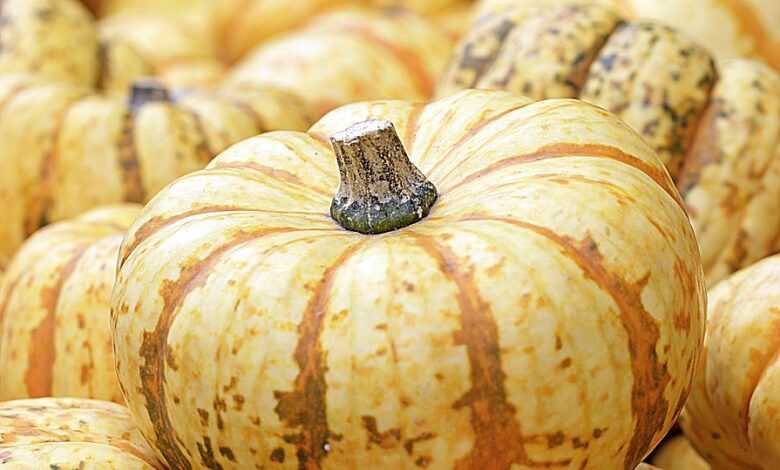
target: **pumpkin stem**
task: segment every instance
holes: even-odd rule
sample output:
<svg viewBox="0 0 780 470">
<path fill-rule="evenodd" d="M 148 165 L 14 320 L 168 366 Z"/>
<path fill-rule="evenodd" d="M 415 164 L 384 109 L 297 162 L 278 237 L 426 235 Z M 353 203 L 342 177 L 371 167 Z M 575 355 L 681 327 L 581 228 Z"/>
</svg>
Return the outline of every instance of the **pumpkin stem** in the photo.
<svg viewBox="0 0 780 470">
<path fill-rule="evenodd" d="M 155 102 L 172 102 L 171 94 L 165 85 L 157 80 L 151 79 L 144 79 L 136 81 L 132 84 L 129 99 L 129 108 L 132 112 L 136 112 L 143 106 L 148 103 Z"/>
<path fill-rule="evenodd" d="M 341 179 L 341 184 L 331 204 L 331 217 L 346 229 L 366 234 L 379 234 L 403 228 L 425 218 L 438 197 L 436 188 L 409 159 L 401 141 L 392 123 L 385 120 L 370 120 L 356 124 L 345 130 L 334 135 L 330 139 L 336 155 Z"/>
</svg>

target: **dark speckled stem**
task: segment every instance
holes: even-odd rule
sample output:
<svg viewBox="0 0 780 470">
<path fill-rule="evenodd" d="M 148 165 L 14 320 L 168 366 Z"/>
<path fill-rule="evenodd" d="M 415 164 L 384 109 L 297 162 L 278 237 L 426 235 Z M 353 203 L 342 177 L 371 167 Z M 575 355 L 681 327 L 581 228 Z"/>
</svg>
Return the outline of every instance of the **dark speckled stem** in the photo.
<svg viewBox="0 0 780 470">
<path fill-rule="evenodd" d="M 129 108 L 132 112 L 136 112 L 147 103 L 156 102 L 173 102 L 171 95 L 163 83 L 153 79 L 143 79 L 133 83 L 131 87 L 129 99 Z"/>
<path fill-rule="evenodd" d="M 379 234 L 403 228 L 425 218 L 438 197 L 436 188 L 409 159 L 392 123 L 384 120 L 369 120 L 355 125 L 330 137 L 337 158 L 341 179 L 341 184 L 331 206 L 331 216 L 345 229 L 366 234 Z"/>
</svg>

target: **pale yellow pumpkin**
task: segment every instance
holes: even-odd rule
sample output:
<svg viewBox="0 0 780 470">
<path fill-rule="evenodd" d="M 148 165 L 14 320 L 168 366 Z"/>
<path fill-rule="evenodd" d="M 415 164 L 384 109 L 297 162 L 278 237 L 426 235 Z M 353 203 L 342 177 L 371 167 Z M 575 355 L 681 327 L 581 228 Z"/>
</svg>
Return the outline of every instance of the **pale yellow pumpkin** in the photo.
<svg viewBox="0 0 780 470">
<path fill-rule="evenodd" d="M 777 413 L 780 408 L 780 366 L 777 361 L 778 342 L 780 338 L 780 295 L 777 288 L 780 281 L 780 255 L 766 259 L 729 277 L 710 290 L 705 350 L 692 394 L 681 419 L 681 424 L 686 435 L 693 445 L 708 462 L 713 470 L 738 469 L 773 470 L 780 467 L 780 428 Z"/>
<path fill-rule="evenodd" d="M 780 20 L 780 3 L 775 0 L 575 0 L 482 0 L 479 4 L 479 16 L 483 17 L 520 6 L 543 5 L 558 5 L 566 3 L 595 3 L 613 7 L 632 19 L 647 19 L 659 21 L 682 30 L 700 43 L 720 60 L 744 57 L 753 58 L 765 61 L 780 72 Z"/>
<path fill-rule="evenodd" d="M 162 470 L 163 468 L 134 426 L 127 409 L 114 403 L 91 400 L 41 398 L 0 403 L 0 465 L 5 470 L 53 469 L 72 470 Z"/>
<path fill-rule="evenodd" d="M 443 96 L 460 89 L 473 87 L 506 90 L 536 98 L 577 97 L 616 113 L 643 136 L 658 153 L 677 182 L 691 216 L 702 250 L 702 259 L 709 284 L 780 249 L 780 74 L 760 62 L 744 60 L 725 62 L 717 71 L 713 57 L 702 47 L 679 32 L 661 24 L 645 21 L 625 21 L 617 11 L 595 4 L 554 6 L 544 7 L 518 6 L 484 18 L 474 25 L 459 46 L 439 86 L 438 94 Z"/>
<path fill-rule="evenodd" d="M 652 461 L 653 464 L 664 470 L 710 470 L 710 466 L 706 462 L 693 448 L 687 438 L 681 435 L 678 435 L 664 442 L 654 453 Z"/>
<path fill-rule="evenodd" d="M 3 208 L 3 222 L 0 226 L 0 269 L 7 263 L 13 252 L 25 238 L 47 223 L 71 217 L 93 207 L 120 202 L 145 202 L 166 184 L 178 176 L 201 168 L 214 156 L 235 142 L 269 129 L 303 129 L 311 122 L 306 106 L 296 97 L 270 86 L 260 90 L 248 86 L 217 92 L 178 92 L 143 84 L 129 98 L 95 95 L 88 89 L 60 83 L 50 83 L 38 77 L 7 75 L 0 77 L 0 204 Z"/>
<path fill-rule="evenodd" d="M 249 84 L 256 86 L 273 86 L 289 90 L 306 100 L 319 115 L 343 104 L 374 99 L 404 99 L 419 100 L 428 99 L 433 92 L 436 78 L 445 67 L 452 43 L 445 31 L 424 18 L 413 13 L 394 10 L 380 12 L 366 11 L 344 11 L 319 17 L 300 30 L 265 44 L 253 52 L 231 72 L 227 79 L 228 85 Z"/>
<path fill-rule="evenodd" d="M 130 409 L 146 438 L 172 468 L 426 468 L 433 469 L 583 468 L 594 469 L 634 468 L 666 433 L 686 399 L 704 332 L 704 289 L 696 242 L 679 196 L 658 157 L 635 133 L 609 112 L 572 99 L 536 102 L 504 92 L 466 91 L 425 106 L 390 100 L 350 105 L 330 113 L 307 133 L 275 132 L 244 141 L 220 155 L 205 169 L 176 180 L 149 203 L 129 231 L 120 252 L 119 273 L 111 305 L 117 369 Z M 350 224 L 363 220 L 376 230 L 390 219 L 350 216 L 353 206 L 382 214 L 393 200 L 406 209 L 386 213 L 416 224 L 376 236 L 344 230 L 330 214 Z M 385 164 L 404 169 L 384 174 L 353 164 L 347 156 L 360 147 L 372 168 Z M 339 171 L 328 137 L 337 141 L 344 179 L 339 189 Z M 372 148 L 372 132 L 380 132 L 393 146 Z M 345 198 L 351 192 L 375 195 L 381 203 Z M 438 187 L 438 199 L 431 208 L 430 183 Z M 353 179 L 387 175 L 372 184 Z"/>
<path fill-rule="evenodd" d="M 93 210 L 71 220 L 46 227 L 29 239 L 16 254 L 0 284 L 0 368 L 3 378 L 0 382 L 0 400 L 56 396 L 92 398 L 120 402 L 124 401 L 116 379 L 109 326 L 110 294 L 114 283 L 117 253 L 125 231 L 140 211 L 139 205 L 126 205 Z"/>
<path fill-rule="evenodd" d="M 96 82 L 98 75 L 98 44 L 95 24 L 88 11 L 75 0 L 7 0 L 2 3 L 0 34 L 0 73 L 36 73 L 54 80 L 60 80 L 81 85 L 91 86 Z"/>
</svg>

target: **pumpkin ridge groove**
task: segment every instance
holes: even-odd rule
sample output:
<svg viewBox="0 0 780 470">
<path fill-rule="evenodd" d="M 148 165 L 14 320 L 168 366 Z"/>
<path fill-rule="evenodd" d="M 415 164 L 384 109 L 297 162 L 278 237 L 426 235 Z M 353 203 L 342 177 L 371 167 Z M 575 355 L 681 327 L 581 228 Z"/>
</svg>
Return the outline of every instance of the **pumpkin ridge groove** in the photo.
<svg viewBox="0 0 780 470">
<path fill-rule="evenodd" d="M 335 276 L 339 269 L 371 239 L 366 238 L 345 249 L 325 271 L 303 313 L 298 329 L 299 336 L 294 353 L 294 358 L 299 368 L 292 391 L 273 391 L 278 405 L 273 409 L 281 421 L 291 428 L 299 427 L 301 431 L 283 436 L 284 440 L 297 448 L 298 468 L 302 470 L 315 470 L 321 468 L 321 463 L 330 450 L 330 440 L 339 441 L 341 437 L 330 430 L 327 417 L 327 386 L 325 378 L 327 366 L 320 338 L 322 332 L 331 290 Z"/>
<path fill-rule="evenodd" d="M 604 264 L 604 258 L 594 240 L 589 236 L 580 241 L 556 233 L 549 228 L 507 217 L 485 216 L 467 217 L 459 220 L 490 221 L 510 224 L 533 232 L 548 239 L 557 245 L 565 255 L 581 269 L 585 275 L 613 299 L 620 312 L 620 320 L 627 334 L 632 374 L 634 378 L 631 397 L 632 412 L 636 421 L 633 438 L 629 443 L 625 459 L 625 468 L 633 468 L 644 458 L 644 454 L 648 449 L 642 448 L 643 442 L 650 442 L 663 427 L 670 402 L 663 395 L 671 379 L 666 364 L 659 362 L 656 347 L 660 339 L 660 329 L 657 321 L 645 308 L 641 299 L 642 291 L 649 281 L 649 273 L 637 281 L 630 282 L 607 270 Z"/>
<path fill-rule="evenodd" d="M 245 162 L 237 162 L 219 163 L 212 166 L 211 169 L 221 169 L 219 168 L 249 170 L 262 175 L 271 179 L 300 187 L 330 198 L 331 194 L 323 189 L 315 187 L 305 182 L 298 176 L 285 170 L 271 167 L 254 162 L 243 161 Z"/>
<path fill-rule="evenodd" d="M 470 389 L 452 405 L 454 409 L 470 408 L 470 419 L 475 442 L 469 453 L 458 460 L 455 465 L 456 470 L 479 468 L 490 470 L 507 470 L 514 464 L 532 467 L 546 468 L 571 464 L 571 459 L 556 461 L 537 462 L 531 459 L 525 448 L 526 439 L 516 415 L 516 409 L 508 400 L 504 384 L 506 375 L 502 369 L 498 327 L 488 304 L 482 299 L 474 284 L 473 269 L 465 270 L 456 254 L 430 236 L 411 234 L 418 245 L 436 261 L 440 272 L 456 286 L 461 318 L 461 329 L 454 333 L 455 344 L 466 347 L 470 369 Z M 511 448 L 502 447 L 513 442 L 517 444 Z"/>
<path fill-rule="evenodd" d="M 123 190 L 123 200 L 127 202 L 143 203 L 146 196 L 141 173 L 140 163 L 135 142 L 135 125 L 136 113 L 128 109 L 124 115 L 122 128 L 119 141 L 118 164 L 120 171 Z"/>
<path fill-rule="evenodd" d="M 530 121 L 539 117 L 568 106 L 570 106 L 573 101 L 572 99 L 560 99 L 561 103 L 542 110 L 538 112 L 525 117 L 522 121 L 516 121 L 511 123 L 511 128 L 516 130 L 526 124 Z M 452 168 L 440 177 L 431 176 L 438 180 L 441 182 L 457 170 L 459 165 L 464 162 L 459 162 L 456 166 Z M 430 170 L 426 171 L 429 175 L 433 175 L 440 165 L 446 161 L 446 158 L 441 158 Z M 449 151 L 446 155 L 446 157 L 450 157 L 453 152 Z M 505 133 L 508 129 L 502 129 Z M 526 104 L 533 104 L 536 102 L 532 102 Z"/>
<path fill-rule="evenodd" d="M 51 147 L 42 158 L 41 165 L 39 171 L 40 183 L 37 185 L 39 189 L 36 194 L 32 196 L 25 211 L 25 216 L 24 225 L 27 238 L 34 233 L 37 229 L 48 224 L 47 214 L 52 202 L 52 188 L 54 172 L 53 167 L 56 166 L 59 154 L 59 142 L 66 119 L 71 108 L 79 102 L 79 98 L 74 98 L 62 111 L 57 118 L 57 122 L 51 135 Z"/>
<path fill-rule="evenodd" d="M 235 212 L 254 212 L 293 215 L 303 215 L 322 216 L 324 220 L 330 220 L 329 216 L 323 213 L 310 212 L 282 211 L 271 211 L 224 205 L 218 206 L 207 206 L 191 210 L 167 217 L 161 216 L 156 216 L 151 218 L 132 232 L 132 239 L 128 238 L 128 241 L 133 240 L 128 244 L 122 248 L 118 266 L 121 269 L 129 256 L 134 252 L 137 247 L 160 230 L 170 225 L 185 219 L 199 215 Z M 323 230 L 321 229 L 308 229 L 311 230 Z"/>
<path fill-rule="evenodd" d="M 28 395 L 32 398 L 51 396 L 53 384 L 53 370 L 56 357 L 55 343 L 56 339 L 56 316 L 57 306 L 63 286 L 75 271 L 76 266 L 91 244 L 87 243 L 76 247 L 73 254 L 67 263 L 61 266 L 56 282 L 50 287 L 41 290 L 41 304 L 46 311 L 45 316 L 31 332 L 28 356 L 27 370 L 25 374 L 25 384 Z"/>
<path fill-rule="evenodd" d="M 529 101 L 520 105 L 511 107 L 493 116 L 482 119 L 473 126 L 454 144 L 446 152 L 428 171 L 429 174 L 436 170 L 440 164 L 448 160 L 454 152 L 456 152 L 459 147 L 469 141 L 483 129 L 489 125 L 514 112 L 515 111 L 522 109 L 533 103 L 533 101 Z M 448 173 L 442 177 L 447 177 L 450 173 Z"/>
<path fill-rule="evenodd" d="M 206 130 L 205 124 L 199 113 L 194 109 L 179 102 L 179 108 L 184 112 L 188 114 L 192 117 L 194 123 L 196 134 L 198 134 L 200 138 L 196 146 L 196 153 L 198 156 L 198 161 L 204 164 L 208 164 L 216 154 L 212 149 L 205 128 Z"/>
<path fill-rule="evenodd" d="M 3 327 L 2 329 L 4 315 L 11 301 L 11 298 L 19 283 L 22 279 L 24 273 L 21 273 L 11 281 L 5 284 L 7 286 L 4 297 L 0 306 L 0 351 L 2 348 L 2 339 Z"/>
<path fill-rule="evenodd" d="M 167 409 L 165 383 L 166 354 L 168 334 L 175 318 L 178 309 L 189 293 L 205 283 L 210 273 L 209 269 L 227 252 L 247 242 L 273 234 L 294 231 L 286 228 L 260 230 L 252 232 L 241 231 L 233 238 L 198 261 L 190 265 L 182 266 L 178 280 L 164 280 L 161 286 L 160 293 L 164 303 L 154 330 L 144 332 L 138 356 L 143 360 L 139 372 L 143 384 L 143 395 L 146 401 L 146 408 L 149 419 L 152 424 L 157 447 L 169 465 L 180 470 L 192 470 L 192 465 L 180 446 Z"/>
<path fill-rule="evenodd" d="M 546 145 L 532 152 L 505 158 L 489 165 L 466 176 L 459 181 L 446 187 L 441 191 L 443 194 L 468 184 L 481 177 L 499 170 L 519 164 L 531 163 L 552 158 L 600 158 L 609 159 L 633 167 L 648 176 L 676 202 L 684 210 L 684 205 L 674 188 L 668 184 L 665 171 L 653 167 L 647 163 L 615 147 L 598 144 L 585 144 L 561 143 Z"/>
</svg>

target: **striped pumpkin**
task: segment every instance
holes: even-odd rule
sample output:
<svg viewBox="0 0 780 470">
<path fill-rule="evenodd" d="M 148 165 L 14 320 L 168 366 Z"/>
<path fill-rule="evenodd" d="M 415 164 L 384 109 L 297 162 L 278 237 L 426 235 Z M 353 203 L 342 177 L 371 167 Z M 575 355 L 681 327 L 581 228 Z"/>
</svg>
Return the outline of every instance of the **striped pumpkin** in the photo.
<svg viewBox="0 0 780 470">
<path fill-rule="evenodd" d="M 609 6 L 617 9 L 632 19 L 644 18 L 658 21 L 668 24 L 685 32 L 705 46 L 713 54 L 722 60 L 743 57 L 753 58 L 765 61 L 780 72 L 780 30 L 777 26 L 780 22 L 780 3 L 775 0 L 571 0 L 482 0 L 479 6 L 479 16 L 483 17 L 520 6 L 551 5 L 566 3 L 595 3 Z"/>
<path fill-rule="evenodd" d="M 471 87 L 513 91 L 538 99 L 556 97 L 577 97 L 615 112 L 645 138 L 658 153 L 677 182 L 701 244 L 703 265 L 710 284 L 780 248 L 780 74 L 758 62 L 743 60 L 727 62 L 717 72 L 713 59 L 704 49 L 674 29 L 649 21 L 625 21 L 615 11 L 595 4 L 534 8 L 518 7 L 487 18 L 476 24 L 460 45 L 438 89 L 440 96 Z"/>
<path fill-rule="evenodd" d="M 777 361 L 780 336 L 780 296 L 777 288 L 780 277 L 780 256 L 773 256 L 737 273 L 716 285 L 709 293 L 707 328 L 705 350 L 690 399 L 680 420 L 683 430 L 693 445 L 715 470 L 735 469 L 766 470 L 780 468 L 780 429 L 776 413 L 780 407 L 780 366 Z"/>
<path fill-rule="evenodd" d="M 419 100 L 428 99 L 433 93 L 436 78 L 443 71 L 453 43 L 446 32 L 425 18 L 412 13 L 393 10 L 384 12 L 362 11 L 344 11 L 319 17 L 304 28 L 261 46 L 235 67 L 227 79 L 228 85 L 252 84 L 256 86 L 274 86 L 288 90 L 304 98 L 318 115 L 347 103 L 377 99 L 400 99 Z"/>
<path fill-rule="evenodd" d="M 69 470 L 159 470 L 163 468 L 133 425 L 126 408 L 112 403 L 90 400 L 41 398 L 0 403 L 0 465 L 5 470 L 55 469 Z"/>
<path fill-rule="evenodd" d="M 127 205 L 94 210 L 75 219 L 45 227 L 26 242 L 14 258 L 0 284 L 0 368 L 4 377 L 0 384 L 0 400 L 54 396 L 91 398 L 123 402 L 113 363 L 109 316 L 111 291 L 114 283 L 117 253 L 125 231 L 140 211 L 140 205 Z"/>
<path fill-rule="evenodd" d="M 0 76 L 0 205 L 3 209 L 3 222 L 0 226 L 0 270 L 7 263 L 13 252 L 25 238 L 47 223 L 70 217 L 96 206 L 125 201 L 144 202 L 175 177 L 201 168 L 214 156 L 233 143 L 268 129 L 303 129 L 310 123 L 305 107 L 297 97 L 270 87 L 261 90 L 245 87 L 217 93 L 169 91 L 151 83 L 139 84 L 128 99 L 95 95 L 88 89 L 21 75 Z"/>
<path fill-rule="evenodd" d="M 130 409 L 146 438 L 172 468 L 428 468 L 432 469 L 587 468 L 634 468 L 670 428 L 687 396 L 704 331 L 704 290 L 696 242 L 678 194 L 659 159 L 637 135 L 610 113 L 575 100 L 532 101 L 503 92 L 467 91 L 428 105 L 389 101 L 354 104 L 328 114 L 307 133 L 280 132 L 261 135 L 230 148 L 203 170 L 178 179 L 149 203 L 129 231 L 120 251 L 119 273 L 112 301 L 112 323 L 118 374 Z"/>
</svg>

